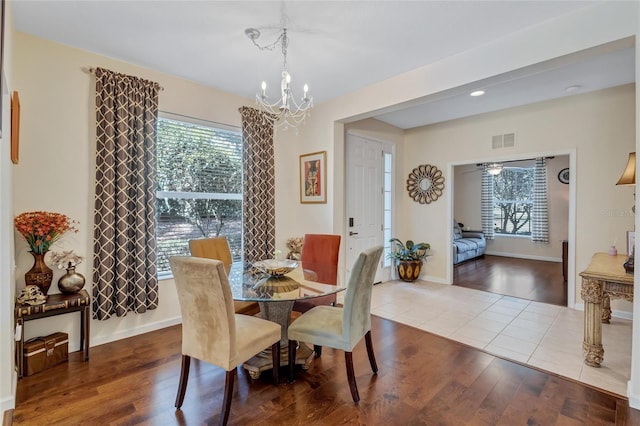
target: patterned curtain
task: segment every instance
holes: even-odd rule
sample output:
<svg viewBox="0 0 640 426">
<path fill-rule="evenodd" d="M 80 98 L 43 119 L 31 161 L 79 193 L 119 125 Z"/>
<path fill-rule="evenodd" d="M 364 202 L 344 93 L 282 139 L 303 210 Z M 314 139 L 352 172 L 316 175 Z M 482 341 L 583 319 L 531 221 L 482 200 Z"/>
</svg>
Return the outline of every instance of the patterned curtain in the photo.
<svg viewBox="0 0 640 426">
<path fill-rule="evenodd" d="M 481 210 L 482 230 L 487 240 L 494 240 L 494 181 L 493 176 L 488 173 L 488 166 L 486 163 L 483 167 L 481 197 Z"/>
<path fill-rule="evenodd" d="M 263 117 L 263 113 L 255 109 L 247 107 L 240 108 L 242 127 L 243 149 L 243 242 L 245 262 L 252 262 L 272 258 L 275 250 L 275 207 L 274 203 L 275 191 L 274 160 L 273 138 L 274 132 L 272 121 Z"/>
<path fill-rule="evenodd" d="M 99 68 L 95 70 L 96 82 L 97 143 L 96 156 L 96 176 L 94 222 L 93 317 L 100 320 L 109 319 L 112 315 L 123 316 L 129 311 L 140 313 L 158 307 L 158 286 L 156 268 L 155 239 L 156 167 L 155 144 L 159 86 L 155 83 Z"/>
<path fill-rule="evenodd" d="M 547 173 L 546 162 L 544 158 L 537 158 L 534 170 L 533 204 L 531 224 L 532 238 L 533 242 L 549 243 L 549 228 L 548 215 L 547 192 Z"/>
</svg>

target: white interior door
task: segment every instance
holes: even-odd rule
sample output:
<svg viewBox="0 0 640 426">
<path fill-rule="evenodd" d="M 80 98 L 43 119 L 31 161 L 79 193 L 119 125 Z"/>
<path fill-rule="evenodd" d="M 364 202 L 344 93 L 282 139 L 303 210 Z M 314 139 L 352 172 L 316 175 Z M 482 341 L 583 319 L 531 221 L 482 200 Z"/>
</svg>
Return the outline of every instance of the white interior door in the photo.
<svg viewBox="0 0 640 426">
<path fill-rule="evenodd" d="M 383 235 L 383 202 L 382 191 L 383 185 L 382 144 L 383 143 L 348 133 L 347 138 L 346 160 L 347 164 L 346 176 L 347 182 L 346 196 L 347 227 L 346 231 L 347 249 L 346 269 L 349 277 L 352 267 L 360 252 L 368 248 L 378 245 L 382 245 Z M 376 283 L 382 279 L 380 264 L 376 276 Z"/>
</svg>

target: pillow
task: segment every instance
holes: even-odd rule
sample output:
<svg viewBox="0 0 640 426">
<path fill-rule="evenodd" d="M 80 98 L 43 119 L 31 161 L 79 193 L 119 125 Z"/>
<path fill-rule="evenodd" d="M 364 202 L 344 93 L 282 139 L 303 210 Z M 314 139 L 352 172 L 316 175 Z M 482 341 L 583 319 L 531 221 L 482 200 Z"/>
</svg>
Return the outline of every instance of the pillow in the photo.
<svg viewBox="0 0 640 426">
<path fill-rule="evenodd" d="M 457 221 L 454 218 L 453 229 L 453 234 L 454 240 L 457 240 L 462 238 L 462 231 Z"/>
</svg>

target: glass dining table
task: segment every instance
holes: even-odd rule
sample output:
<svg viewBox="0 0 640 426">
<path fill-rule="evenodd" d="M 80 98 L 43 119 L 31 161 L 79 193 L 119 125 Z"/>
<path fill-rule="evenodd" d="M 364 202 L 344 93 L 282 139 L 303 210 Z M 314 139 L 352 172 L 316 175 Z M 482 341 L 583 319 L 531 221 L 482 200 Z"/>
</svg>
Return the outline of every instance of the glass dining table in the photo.
<svg viewBox="0 0 640 426">
<path fill-rule="evenodd" d="M 337 293 L 345 289 L 345 283 L 339 277 L 336 285 L 324 284 L 313 281 L 316 275 L 315 270 L 322 267 L 336 269 L 335 265 L 313 264 L 313 270 L 307 268 L 303 269 L 301 262 L 284 260 L 268 260 L 246 265 L 234 264 L 228 276 L 233 298 L 237 301 L 258 302 L 261 311 L 258 315 L 265 319 L 281 324 L 281 365 L 288 365 L 288 339 L 287 330 L 291 320 L 292 309 L 296 300 L 309 299 Z M 260 376 L 261 372 L 273 368 L 270 349 L 264 351 L 247 361 L 243 366 L 248 372 L 251 378 L 256 379 Z M 307 369 L 314 355 L 313 350 L 301 341 L 296 354 L 296 364 L 301 364 L 303 369 Z"/>
</svg>

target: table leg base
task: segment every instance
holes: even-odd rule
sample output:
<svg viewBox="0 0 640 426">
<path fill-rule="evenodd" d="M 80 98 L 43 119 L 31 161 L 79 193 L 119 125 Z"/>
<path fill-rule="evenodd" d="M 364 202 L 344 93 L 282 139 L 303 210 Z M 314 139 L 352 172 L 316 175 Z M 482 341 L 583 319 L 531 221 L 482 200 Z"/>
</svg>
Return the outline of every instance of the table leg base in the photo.
<svg viewBox="0 0 640 426">
<path fill-rule="evenodd" d="M 263 351 L 243 364 L 243 368 L 247 371 L 252 379 L 258 379 L 263 371 L 270 370 L 273 368 L 271 349 Z M 308 369 L 312 360 L 314 357 L 314 351 L 305 344 L 301 343 L 296 353 L 295 365 L 301 365 L 304 370 Z M 281 347 L 280 364 L 282 366 L 288 366 L 288 347 Z"/>
<path fill-rule="evenodd" d="M 585 364 L 595 368 L 599 368 L 604 358 L 604 350 L 602 345 L 593 345 L 583 342 L 583 352 L 585 359 Z"/>
</svg>

